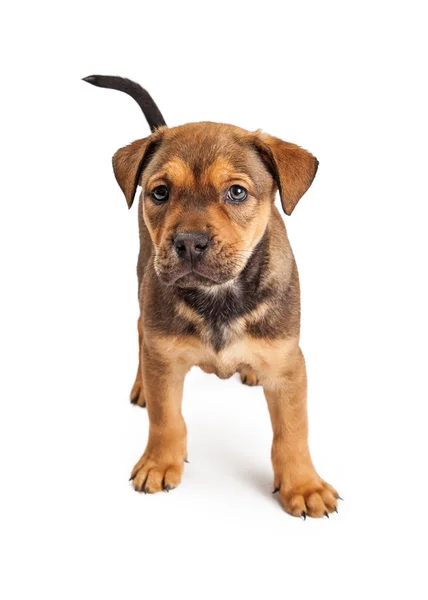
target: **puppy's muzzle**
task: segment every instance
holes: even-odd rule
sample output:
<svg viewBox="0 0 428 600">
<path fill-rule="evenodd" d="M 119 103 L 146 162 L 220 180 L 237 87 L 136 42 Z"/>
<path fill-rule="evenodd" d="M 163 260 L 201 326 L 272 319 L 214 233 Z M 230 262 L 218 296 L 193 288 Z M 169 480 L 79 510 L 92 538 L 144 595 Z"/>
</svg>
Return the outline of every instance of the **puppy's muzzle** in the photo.
<svg viewBox="0 0 428 600">
<path fill-rule="evenodd" d="M 173 245 L 177 255 L 181 260 L 193 265 L 200 261 L 209 249 L 210 243 L 210 238 L 208 234 L 202 231 L 189 231 L 176 234 L 173 239 Z"/>
</svg>

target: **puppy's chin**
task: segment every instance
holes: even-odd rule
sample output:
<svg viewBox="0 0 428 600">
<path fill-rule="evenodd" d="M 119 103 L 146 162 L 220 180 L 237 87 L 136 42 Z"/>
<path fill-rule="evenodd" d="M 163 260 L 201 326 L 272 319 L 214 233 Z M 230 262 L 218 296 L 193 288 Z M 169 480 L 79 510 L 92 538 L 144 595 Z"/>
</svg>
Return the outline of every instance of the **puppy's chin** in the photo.
<svg viewBox="0 0 428 600">
<path fill-rule="evenodd" d="M 215 287 L 221 285 L 228 280 L 221 281 L 212 279 L 206 276 L 192 270 L 192 272 L 179 278 L 175 281 L 175 285 L 179 287 L 186 288 L 210 288 Z"/>
<path fill-rule="evenodd" d="M 183 288 L 213 288 L 233 281 L 236 276 L 235 274 L 221 273 L 212 273 L 209 271 L 202 273 L 200 271 L 192 269 L 185 268 L 180 270 L 170 269 L 172 270 L 156 270 L 158 276 L 161 282 L 169 286 L 174 285 Z"/>
</svg>

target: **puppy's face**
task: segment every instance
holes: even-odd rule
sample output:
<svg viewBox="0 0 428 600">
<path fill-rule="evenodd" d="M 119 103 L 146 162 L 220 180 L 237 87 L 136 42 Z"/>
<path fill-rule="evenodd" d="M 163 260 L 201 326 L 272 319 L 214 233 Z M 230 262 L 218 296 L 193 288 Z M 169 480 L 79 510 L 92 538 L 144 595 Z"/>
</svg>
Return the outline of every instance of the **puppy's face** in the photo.
<svg viewBox="0 0 428 600">
<path fill-rule="evenodd" d="M 252 252 L 262 238 L 268 224 L 276 191 L 279 186 L 285 211 L 290 214 L 299 198 L 309 186 L 315 174 L 317 162 L 310 154 L 298 147 L 257 132 L 251 133 L 234 126 L 214 123 L 193 123 L 170 129 L 162 127 L 151 136 L 118 151 L 114 158 L 115 173 L 130 205 L 138 182 L 142 187 L 142 207 L 144 219 L 154 245 L 154 267 L 159 277 L 165 284 L 186 287 L 209 287 L 231 282 L 239 276 Z"/>
<path fill-rule="evenodd" d="M 145 170 L 142 178 L 144 219 L 150 233 L 155 249 L 154 265 L 158 275 L 164 283 L 182 286 L 209 286 L 225 283 L 237 277 L 244 267 L 249 256 L 263 235 L 269 219 L 275 185 L 263 161 L 248 141 L 248 136 L 237 128 L 225 125 L 207 123 L 203 124 L 191 124 L 164 131 L 161 145 Z"/>
</svg>

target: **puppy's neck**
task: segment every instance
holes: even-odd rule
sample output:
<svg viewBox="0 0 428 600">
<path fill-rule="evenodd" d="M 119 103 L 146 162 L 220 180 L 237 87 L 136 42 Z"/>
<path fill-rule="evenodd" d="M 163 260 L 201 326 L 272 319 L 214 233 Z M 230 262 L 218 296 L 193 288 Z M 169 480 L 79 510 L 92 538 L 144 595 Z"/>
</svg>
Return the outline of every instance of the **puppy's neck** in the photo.
<svg viewBox="0 0 428 600">
<path fill-rule="evenodd" d="M 262 290 L 265 285 L 269 271 L 270 255 L 270 251 L 269 247 L 270 243 L 270 238 L 268 228 L 265 231 L 263 236 L 253 251 L 245 267 L 237 279 L 236 282 L 243 293 L 256 293 Z"/>
</svg>

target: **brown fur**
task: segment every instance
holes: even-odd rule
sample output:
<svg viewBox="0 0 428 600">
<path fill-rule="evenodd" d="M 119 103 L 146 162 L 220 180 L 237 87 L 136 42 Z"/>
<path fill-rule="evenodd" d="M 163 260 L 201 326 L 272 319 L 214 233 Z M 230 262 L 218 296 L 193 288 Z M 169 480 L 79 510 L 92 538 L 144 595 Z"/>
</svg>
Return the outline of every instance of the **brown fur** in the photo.
<svg viewBox="0 0 428 600">
<path fill-rule="evenodd" d="M 304 359 L 299 346 L 300 296 L 297 268 L 282 219 L 274 205 L 275 192 L 279 189 L 284 210 L 289 215 L 314 179 L 318 163 L 313 156 L 301 148 L 260 132 L 251 133 L 230 125 L 211 123 L 195 123 L 169 129 L 162 126 L 150 136 L 118 151 L 113 160 L 116 178 L 130 206 L 138 183 L 143 187 L 139 206 L 140 250 L 138 265 L 140 316 L 138 324 L 140 359 L 135 383 L 131 393 L 131 401 L 148 409 L 150 428 L 147 449 L 131 474 L 136 490 L 148 492 L 171 489 L 179 484 L 186 455 L 186 428 L 181 412 L 182 389 L 186 373 L 193 365 L 226 379 L 239 371 L 243 383 L 263 386 L 272 422 L 273 432 L 272 459 L 275 485 L 286 510 L 292 515 L 320 517 L 336 509 L 337 492 L 319 477 L 312 464 L 307 443 L 306 376 Z M 211 245 L 199 264 L 187 272 L 172 243 L 176 234 L 191 231 L 206 232 Z M 227 200 L 227 191 L 232 184 L 248 189 L 248 198 L 240 205 Z M 170 198 L 160 206 L 151 199 L 151 190 L 160 185 L 169 186 Z"/>
</svg>

